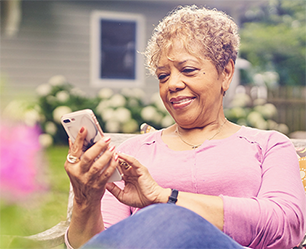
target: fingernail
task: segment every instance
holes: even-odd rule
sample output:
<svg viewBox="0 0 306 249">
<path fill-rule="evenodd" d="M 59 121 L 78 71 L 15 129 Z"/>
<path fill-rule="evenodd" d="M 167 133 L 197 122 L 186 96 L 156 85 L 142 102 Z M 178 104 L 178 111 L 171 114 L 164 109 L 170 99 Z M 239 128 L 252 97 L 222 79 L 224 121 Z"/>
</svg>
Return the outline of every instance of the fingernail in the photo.
<svg viewBox="0 0 306 249">
<path fill-rule="evenodd" d="M 80 133 L 83 133 L 85 129 L 83 126 L 80 130 Z"/>
<path fill-rule="evenodd" d="M 114 160 L 117 161 L 119 156 L 118 156 L 117 152 L 114 156 Z"/>
<path fill-rule="evenodd" d="M 110 141 L 112 139 L 109 137 L 104 137 L 104 142 L 106 143 Z"/>
<path fill-rule="evenodd" d="M 113 146 L 108 149 L 111 153 L 115 148 L 115 146 Z"/>
</svg>

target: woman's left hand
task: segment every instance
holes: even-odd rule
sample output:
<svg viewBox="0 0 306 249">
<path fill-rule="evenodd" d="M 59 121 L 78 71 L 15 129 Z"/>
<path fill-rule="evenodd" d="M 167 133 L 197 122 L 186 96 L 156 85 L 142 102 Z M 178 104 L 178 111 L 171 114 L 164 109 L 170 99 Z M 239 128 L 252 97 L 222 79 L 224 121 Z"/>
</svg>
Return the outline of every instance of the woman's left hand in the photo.
<svg viewBox="0 0 306 249">
<path fill-rule="evenodd" d="M 113 183 L 107 183 L 106 188 L 121 202 L 127 205 L 135 207 L 142 208 L 151 204 L 156 203 L 160 203 L 167 202 L 171 191 L 170 189 L 165 189 L 157 184 L 149 173 L 148 169 L 142 165 L 133 157 L 127 155 L 123 153 L 119 153 L 117 161 L 122 170 L 123 174 L 123 179 L 125 182 L 125 186 L 123 190 Z"/>
</svg>

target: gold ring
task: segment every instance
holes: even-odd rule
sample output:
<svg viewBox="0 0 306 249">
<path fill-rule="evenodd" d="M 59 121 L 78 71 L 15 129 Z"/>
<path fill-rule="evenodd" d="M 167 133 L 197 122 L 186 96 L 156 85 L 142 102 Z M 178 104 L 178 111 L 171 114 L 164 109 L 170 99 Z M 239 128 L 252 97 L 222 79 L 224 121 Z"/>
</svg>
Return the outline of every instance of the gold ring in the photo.
<svg viewBox="0 0 306 249">
<path fill-rule="evenodd" d="M 81 160 L 77 157 L 73 156 L 69 154 L 67 156 L 67 161 L 72 164 L 79 162 Z"/>
<path fill-rule="evenodd" d="M 120 163 L 119 163 L 122 168 L 123 166 L 125 170 L 129 169 L 131 166 L 127 163 L 124 161 L 120 161 Z"/>
</svg>

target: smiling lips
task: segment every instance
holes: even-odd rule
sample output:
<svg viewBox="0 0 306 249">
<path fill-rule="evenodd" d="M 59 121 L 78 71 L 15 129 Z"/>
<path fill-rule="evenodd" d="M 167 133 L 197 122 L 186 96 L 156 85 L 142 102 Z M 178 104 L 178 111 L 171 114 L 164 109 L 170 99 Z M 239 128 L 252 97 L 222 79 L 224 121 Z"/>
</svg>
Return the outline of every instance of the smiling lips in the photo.
<svg viewBox="0 0 306 249">
<path fill-rule="evenodd" d="M 181 97 L 171 98 L 170 101 L 174 109 L 181 109 L 191 104 L 195 98 L 196 97 L 187 97 L 183 96 Z"/>
</svg>

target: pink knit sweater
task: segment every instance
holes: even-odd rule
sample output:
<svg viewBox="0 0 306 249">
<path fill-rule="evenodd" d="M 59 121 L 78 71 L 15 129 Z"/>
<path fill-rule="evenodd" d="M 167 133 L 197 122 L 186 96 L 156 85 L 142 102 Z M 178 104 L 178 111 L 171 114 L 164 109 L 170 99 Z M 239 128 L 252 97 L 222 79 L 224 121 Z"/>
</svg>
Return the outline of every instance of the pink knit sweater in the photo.
<svg viewBox="0 0 306 249">
<path fill-rule="evenodd" d="M 181 151 L 174 151 L 168 148 L 161 138 L 162 131 L 142 135 L 131 139 L 122 144 L 117 150 L 133 156 L 149 169 L 150 173 L 159 185 L 165 188 L 175 188 L 181 191 L 218 196 L 222 196 L 224 203 L 224 232 L 242 245 L 254 248 L 291 248 L 295 246 L 301 241 L 306 229 L 305 221 L 306 207 L 305 193 L 301 181 L 298 162 L 295 150 L 289 139 L 280 133 L 273 131 L 263 131 L 251 128 L 243 127 L 236 133 L 226 139 L 206 141 L 195 150 Z M 106 228 L 138 211 L 119 202 L 107 191 L 102 201 L 102 213 Z M 119 182 L 118 186 L 123 187 L 123 183 Z"/>
</svg>

